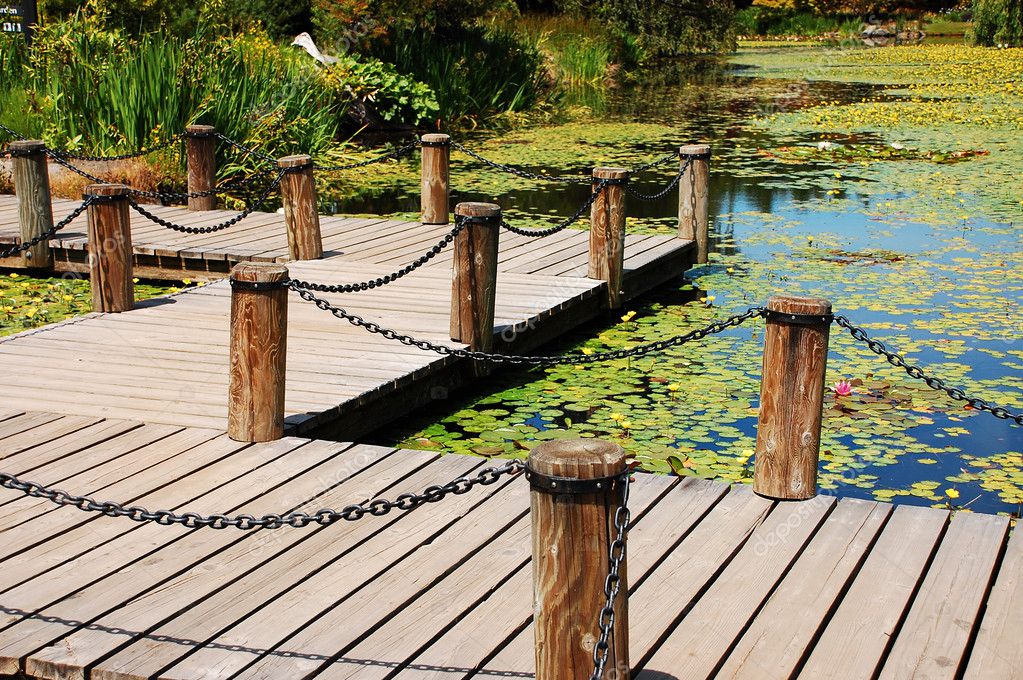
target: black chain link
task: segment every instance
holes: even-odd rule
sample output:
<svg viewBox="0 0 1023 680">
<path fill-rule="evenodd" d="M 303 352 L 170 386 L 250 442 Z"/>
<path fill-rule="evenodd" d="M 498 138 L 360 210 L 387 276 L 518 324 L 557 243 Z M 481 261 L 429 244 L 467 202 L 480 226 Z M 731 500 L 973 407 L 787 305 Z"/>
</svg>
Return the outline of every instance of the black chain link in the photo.
<svg viewBox="0 0 1023 680">
<path fill-rule="evenodd" d="M 264 153 L 235 141 L 220 132 L 214 131 L 212 134 L 215 138 L 236 149 L 247 155 L 250 155 L 274 167 L 277 167 L 277 160 Z"/>
<path fill-rule="evenodd" d="M 883 357 L 893 366 L 904 369 L 906 373 L 915 379 L 921 380 L 929 387 L 935 390 L 945 392 L 951 399 L 967 403 L 971 408 L 989 413 L 1000 419 L 1012 421 L 1019 425 L 1023 425 L 1023 413 L 1012 413 L 1005 408 L 991 403 L 982 399 L 968 396 L 963 390 L 957 387 L 950 387 L 941 379 L 928 375 L 919 367 L 909 363 L 899 354 L 888 349 L 886 345 L 880 341 L 869 337 L 865 330 L 855 325 L 845 316 L 837 315 L 833 318 L 835 323 L 849 332 L 853 338 L 866 344 L 871 351 Z"/>
<path fill-rule="evenodd" d="M 593 649 L 594 670 L 590 680 L 602 680 L 610 648 L 610 638 L 614 629 L 615 617 L 614 607 L 622 585 L 621 568 L 626 555 L 626 544 L 628 528 L 631 520 L 631 512 L 628 507 L 630 479 L 630 475 L 627 471 L 621 478 L 622 488 L 621 504 L 616 510 L 614 517 L 614 526 L 617 534 L 609 546 L 609 568 L 604 587 L 605 603 L 598 616 L 599 637 Z"/>
<path fill-rule="evenodd" d="M 637 174 L 664 164 L 670 161 L 680 159 L 679 151 L 673 151 L 664 157 L 663 157 L 639 166 L 631 170 L 629 174 Z"/>
<path fill-rule="evenodd" d="M 584 213 L 590 208 L 600 195 L 611 182 L 606 180 L 599 180 L 597 187 L 575 213 L 565 220 L 554 226 L 542 229 L 525 229 L 513 226 L 502 219 L 501 226 L 511 232 L 520 235 L 528 237 L 546 237 L 559 232 L 567 228 L 579 220 Z"/>
<path fill-rule="evenodd" d="M 667 186 L 659 192 L 652 194 L 644 194 L 634 190 L 631 186 L 631 182 L 625 184 L 625 190 L 632 196 L 640 200 L 650 201 L 659 199 L 666 195 L 677 186 L 689 168 L 692 162 L 692 157 L 687 157 L 685 161 L 680 167 L 678 172 Z"/>
<path fill-rule="evenodd" d="M 342 171 L 360 168 L 394 159 L 394 160 L 411 154 L 411 152 L 420 146 L 421 142 L 417 139 L 410 142 L 394 150 L 366 160 L 343 165 L 325 166 L 314 164 L 314 170 L 321 172 L 331 172 Z"/>
<path fill-rule="evenodd" d="M 451 146 L 483 164 L 494 169 L 532 180 L 565 183 L 576 183 L 585 184 L 593 182 L 591 178 L 583 176 L 557 176 L 540 173 L 529 172 L 513 166 L 499 163 L 486 158 L 457 142 L 452 141 Z"/>
<path fill-rule="evenodd" d="M 22 135 L 14 130 L 6 126 L 7 125 L 0 124 L 0 131 L 4 132 L 8 135 L 16 140 L 22 141 L 28 139 Z"/>
<path fill-rule="evenodd" d="M 129 203 L 132 209 L 142 216 L 159 225 L 179 232 L 191 234 L 206 234 L 224 230 L 243 220 L 261 208 L 275 188 L 279 186 L 285 172 L 281 171 L 256 200 L 250 204 L 242 211 L 233 217 L 218 224 L 202 227 L 191 227 L 177 224 L 157 216 L 137 203 L 134 199 L 129 198 Z"/>
<path fill-rule="evenodd" d="M 515 365 L 551 366 L 565 364 L 585 364 L 643 356 L 650 353 L 658 352 L 712 335 L 733 327 L 737 327 L 750 319 L 763 316 L 765 311 L 763 307 L 753 307 L 743 312 L 694 330 L 662 340 L 632 348 L 591 354 L 572 354 L 545 356 L 503 355 L 449 347 L 413 337 L 379 325 L 334 305 L 300 286 L 298 281 L 287 281 L 287 286 L 305 300 L 314 303 L 318 308 L 369 332 L 403 344 L 442 355 L 473 360 Z"/>
<path fill-rule="evenodd" d="M 106 162 L 126 160 L 142 157 L 170 147 L 184 138 L 184 135 L 178 134 L 166 140 L 158 143 L 150 147 L 119 155 L 101 156 L 78 154 L 66 151 L 47 148 L 47 152 L 51 157 L 58 156 L 65 160 L 75 160 L 89 162 Z"/>
<path fill-rule="evenodd" d="M 439 254 L 444 248 L 448 246 L 471 220 L 462 216 L 456 216 L 455 225 L 443 238 L 428 251 L 411 263 L 392 273 L 372 280 L 358 283 L 332 285 L 293 279 L 291 283 L 295 289 L 303 289 L 329 293 L 347 293 L 364 291 L 380 287 L 393 282 L 409 274 L 424 265 Z"/>
<path fill-rule="evenodd" d="M 50 488 L 34 482 L 21 480 L 12 474 L 0 472 L 0 486 L 23 493 L 27 496 L 44 499 L 60 506 L 71 506 L 87 512 L 95 512 L 112 517 L 126 517 L 137 522 L 153 521 L 163 525 L 180 524 L 190 528 L 208 527 L 215 529 L 235 528 L 243 530 L 261 529 L 275 529 L 283 527 L 303 528 L 313 523 L 324 526 L 343 520 L 356 521 L 369 515 L 382 516 L 395 509 L 406 511 L 412 510 L 424 504 L 437 502 L 450 495 L 462 495 L 478 485 L 486 486 L 497 482 L 505 475 L 515 475 L 526 467 L 521 460 L 513 460 L 503 465 L 485 468 L 473 477 L 464 476 L 442 485 L 431 485 L 419 494 L 407 493 L 399 495 L 393 501 L 381 498 L 362 503 L 349 505 L 338 511 L 328 508 L 321 509 L 313 513 L 291 512 L 285 515 L 269 514 L 258 517 L 247 515 L 228 516 L 223 514 L 204 516 L 194 512 L 176 513 L 165 510 L 152 511 L 140 506 L 126 506 L 112 501 L 98 502 L 90 497 L 73 495 L 63 490 Z"/>
<path fill-rule="evenodd" d="M 89 205 L 96 202 L 96 198 L 91 196 L 86 199 L 62 220 L 55 224 L 45 232 L 33 237 L 27 241 L 16 246 L 0 250 L 0 258 L 7 258 L 25 252 L 41 242 L 50 239 L 58 232 L 75 220 L 79 216 L 86 211 Z"/>
</svg>

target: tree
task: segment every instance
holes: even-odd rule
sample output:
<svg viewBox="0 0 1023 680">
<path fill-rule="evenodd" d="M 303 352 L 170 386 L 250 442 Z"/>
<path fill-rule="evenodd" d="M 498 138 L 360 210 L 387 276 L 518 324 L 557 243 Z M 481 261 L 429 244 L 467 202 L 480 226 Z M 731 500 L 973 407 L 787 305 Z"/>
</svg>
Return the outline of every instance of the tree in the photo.
<svg viewBox="0 0 1023 680">
<path fill-rule="evenodd" d="M 733 21 L 735 10 L 733 0 L 705 0 L 701 2 L 688 0 L 599 0 L 594 3 L 584 6 L 584 10 L 605 20 L 615 28 L 641 37 L 647 48 L 656 52 L 668 54 L 686 54 L 718 51 L 734 47 L 734 34 Z"/>
</svg>

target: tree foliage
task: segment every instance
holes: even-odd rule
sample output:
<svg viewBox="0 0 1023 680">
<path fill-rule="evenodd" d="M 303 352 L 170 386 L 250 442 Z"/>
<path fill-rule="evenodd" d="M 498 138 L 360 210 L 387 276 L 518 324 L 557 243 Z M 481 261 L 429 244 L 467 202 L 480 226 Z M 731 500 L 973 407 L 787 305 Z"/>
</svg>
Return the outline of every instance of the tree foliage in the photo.
<svg viewBox="0 0 1023 680">
<path fill-rule="evenodd" d="M 974 39 L 977 44 L 989 46 L 999 45 L 1016 46 L 1023 46 L 1023 0 L 975 0 L 974 7 Z"/>
</svg>

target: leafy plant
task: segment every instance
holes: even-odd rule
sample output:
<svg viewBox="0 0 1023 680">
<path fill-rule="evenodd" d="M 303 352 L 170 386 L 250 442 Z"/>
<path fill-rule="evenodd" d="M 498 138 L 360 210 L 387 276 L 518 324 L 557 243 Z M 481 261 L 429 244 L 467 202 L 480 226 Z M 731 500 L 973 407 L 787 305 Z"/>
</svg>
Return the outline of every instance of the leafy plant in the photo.
<svg viewBox="0 0 1023 680">
<path fill-rule="evenodd" d="M 974 7 L 974 27 L 973 32 L 974 40 L 978 45 L 993 46 L 997 45 L 1010 46 L 1023 46 L 1023 3 L 1018 0 L 975 0 Z"/>
</svg>

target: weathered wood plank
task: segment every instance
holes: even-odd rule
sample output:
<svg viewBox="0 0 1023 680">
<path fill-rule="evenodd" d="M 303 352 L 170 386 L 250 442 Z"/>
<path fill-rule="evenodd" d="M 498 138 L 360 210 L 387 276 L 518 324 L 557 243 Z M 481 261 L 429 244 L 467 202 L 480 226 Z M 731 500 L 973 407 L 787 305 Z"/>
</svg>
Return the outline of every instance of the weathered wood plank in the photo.
<svg viewBox="0 0 1023 680">
<path fill-rule="evenodd" d="M 1009 542 L 992 591 L 988 599 L 978 635 L 974 643 L 964 676 L 965 680 L 1013 680 L 1023 677 L 1023 646 L 1019 641 L 1019 626 L 1023 618 L 1023 532 L 1015 530 Z"/>
</svg>

